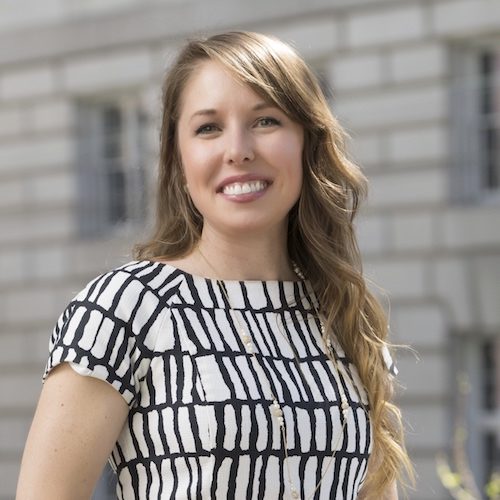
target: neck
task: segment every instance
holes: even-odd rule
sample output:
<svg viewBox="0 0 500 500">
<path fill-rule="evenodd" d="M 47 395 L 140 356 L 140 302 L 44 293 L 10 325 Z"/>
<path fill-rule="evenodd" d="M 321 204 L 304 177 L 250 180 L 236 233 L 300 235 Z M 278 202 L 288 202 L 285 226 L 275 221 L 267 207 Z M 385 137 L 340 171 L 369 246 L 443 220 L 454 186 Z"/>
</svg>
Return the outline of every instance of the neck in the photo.
<svg viewBox="0 0 500 500">
<path fill-rule="evenodd" d="M 279 238 L 264 238 L 240 237 L 236 239 L 229 239 L 219 235 L 215 238 L 212 234 L 207 232 L 202 235 L 197 247 L 193 252 L 192 257 L 201 274 L 215 278 L 229 280 L 293 280 L 297 278 L 291 267 L 287 251 L 286 236 Z"/>
</svg>

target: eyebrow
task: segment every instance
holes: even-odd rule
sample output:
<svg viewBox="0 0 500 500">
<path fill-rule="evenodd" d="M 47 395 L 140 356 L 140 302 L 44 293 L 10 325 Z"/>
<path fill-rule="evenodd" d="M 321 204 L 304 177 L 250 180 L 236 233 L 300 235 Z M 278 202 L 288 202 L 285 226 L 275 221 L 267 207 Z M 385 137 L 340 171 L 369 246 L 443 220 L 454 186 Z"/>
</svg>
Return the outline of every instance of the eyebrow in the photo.
<svg viewBox="0 0 500 500">
<path fill-rule="evenodd" d="M 213 108 L 210 108 L 206 109 L 202 109 L 197 111 L 191 115 L 190 121 L 194 118 L 198 116 L 212 116 L 216 114 L 217 114 L 217 110 Z M 258 102 L 252 109 L 252 111 L 259 111 L 264 109 L 273 108 L 277 108 L 277 106 L 271 103 L 267 102 Z"/>
</svg>

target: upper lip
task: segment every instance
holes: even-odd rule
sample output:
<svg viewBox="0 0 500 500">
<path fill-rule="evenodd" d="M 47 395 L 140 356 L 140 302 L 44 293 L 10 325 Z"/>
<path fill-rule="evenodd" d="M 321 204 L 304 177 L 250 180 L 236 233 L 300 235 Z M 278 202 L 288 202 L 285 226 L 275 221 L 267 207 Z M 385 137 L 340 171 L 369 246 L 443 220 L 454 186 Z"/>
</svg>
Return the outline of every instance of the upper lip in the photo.
<svg viewBox="0 0 500 500">
<path fill-rule="evenodd" d="M 271 185 L 271 180 L 263 175 L 252 173 L 247 174 L 231 176 L 226 178 L 221 182 L 218 185 L 216 189 L 217 192 L 221 192 L 226 185 L 237 183 L 242 183 L 254 181 L 263 181 Z"/>
</svg>

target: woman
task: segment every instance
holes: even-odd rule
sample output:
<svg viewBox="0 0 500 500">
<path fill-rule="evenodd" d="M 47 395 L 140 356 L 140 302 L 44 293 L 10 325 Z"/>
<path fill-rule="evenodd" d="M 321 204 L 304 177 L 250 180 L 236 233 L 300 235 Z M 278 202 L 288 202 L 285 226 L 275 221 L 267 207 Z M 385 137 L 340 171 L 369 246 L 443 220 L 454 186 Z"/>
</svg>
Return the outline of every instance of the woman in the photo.
<svg viewBox="0 0 500 500">
<path fill-rule="evenodd" d="M 380 306 L 364 285 L 352 223 L 366 180 L 345 155 L 343 136 L 311 71 L 292 49 L 276 39 L 257 34 L 237 32 L 188 43 L 165 81 L 156 224 L 153 239 L 137 248 L 137 260 L 96 279 L 76 297 L 60 319 L 53 335 L 42 394 L 25 450 L 17 498 L 88 498 L 108 457 L 118 476 L 117 494 L 120 499 L 180 498 L 303 498 L 398 498 L 395 486 L 403 467 L 412 470 L 403 444 L 400 414 L 391 401 L 393 380 L 388 365 L 386 320 Z"/>
</svg>

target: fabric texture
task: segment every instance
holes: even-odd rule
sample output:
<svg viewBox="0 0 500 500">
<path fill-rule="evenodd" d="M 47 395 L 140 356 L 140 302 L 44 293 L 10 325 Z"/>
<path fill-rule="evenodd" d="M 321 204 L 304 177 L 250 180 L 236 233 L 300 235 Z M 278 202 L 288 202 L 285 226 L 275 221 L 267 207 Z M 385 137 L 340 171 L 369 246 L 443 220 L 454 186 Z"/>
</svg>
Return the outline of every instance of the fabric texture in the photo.
<svg viewBox="0 0 500 500">
<path fill-rule="evenodd" d="M 79 373 L 105 380 L 120 393 L 130 408 L 129 416 L 110 458 L 118 478 L 117 495 L 118 499 L 275 499 L 290 498 L 288 470 L 302 498 L 327 499 L 355 499 L 364 479 L 372 442 L 366 395 L 356 371 L 338 344 L 334 345 L 339 370 L 326 355 L 315 310 L 316 299 L 302 281 L 223 281 L 230 300 L 229 306 L 218 281 L 191 275 L 167 264 L 139 261 L 127 264 L 95 279 L 75 297 L 61 316 L 51 337 L 49 358 L 44 377 L 60 362 L 69 362 Z M 272 402 L 270 386 L 277 396 L 283 410 L 288 437 L 288 458 L 287 465 L 279 427 L 269 408 Z M 230 306 L 253 339 L 260 368 L 246 351 Z M 350 408 L 343 433 L 339 397 L 339 386 L 344 388 Z"/>
</svg>

